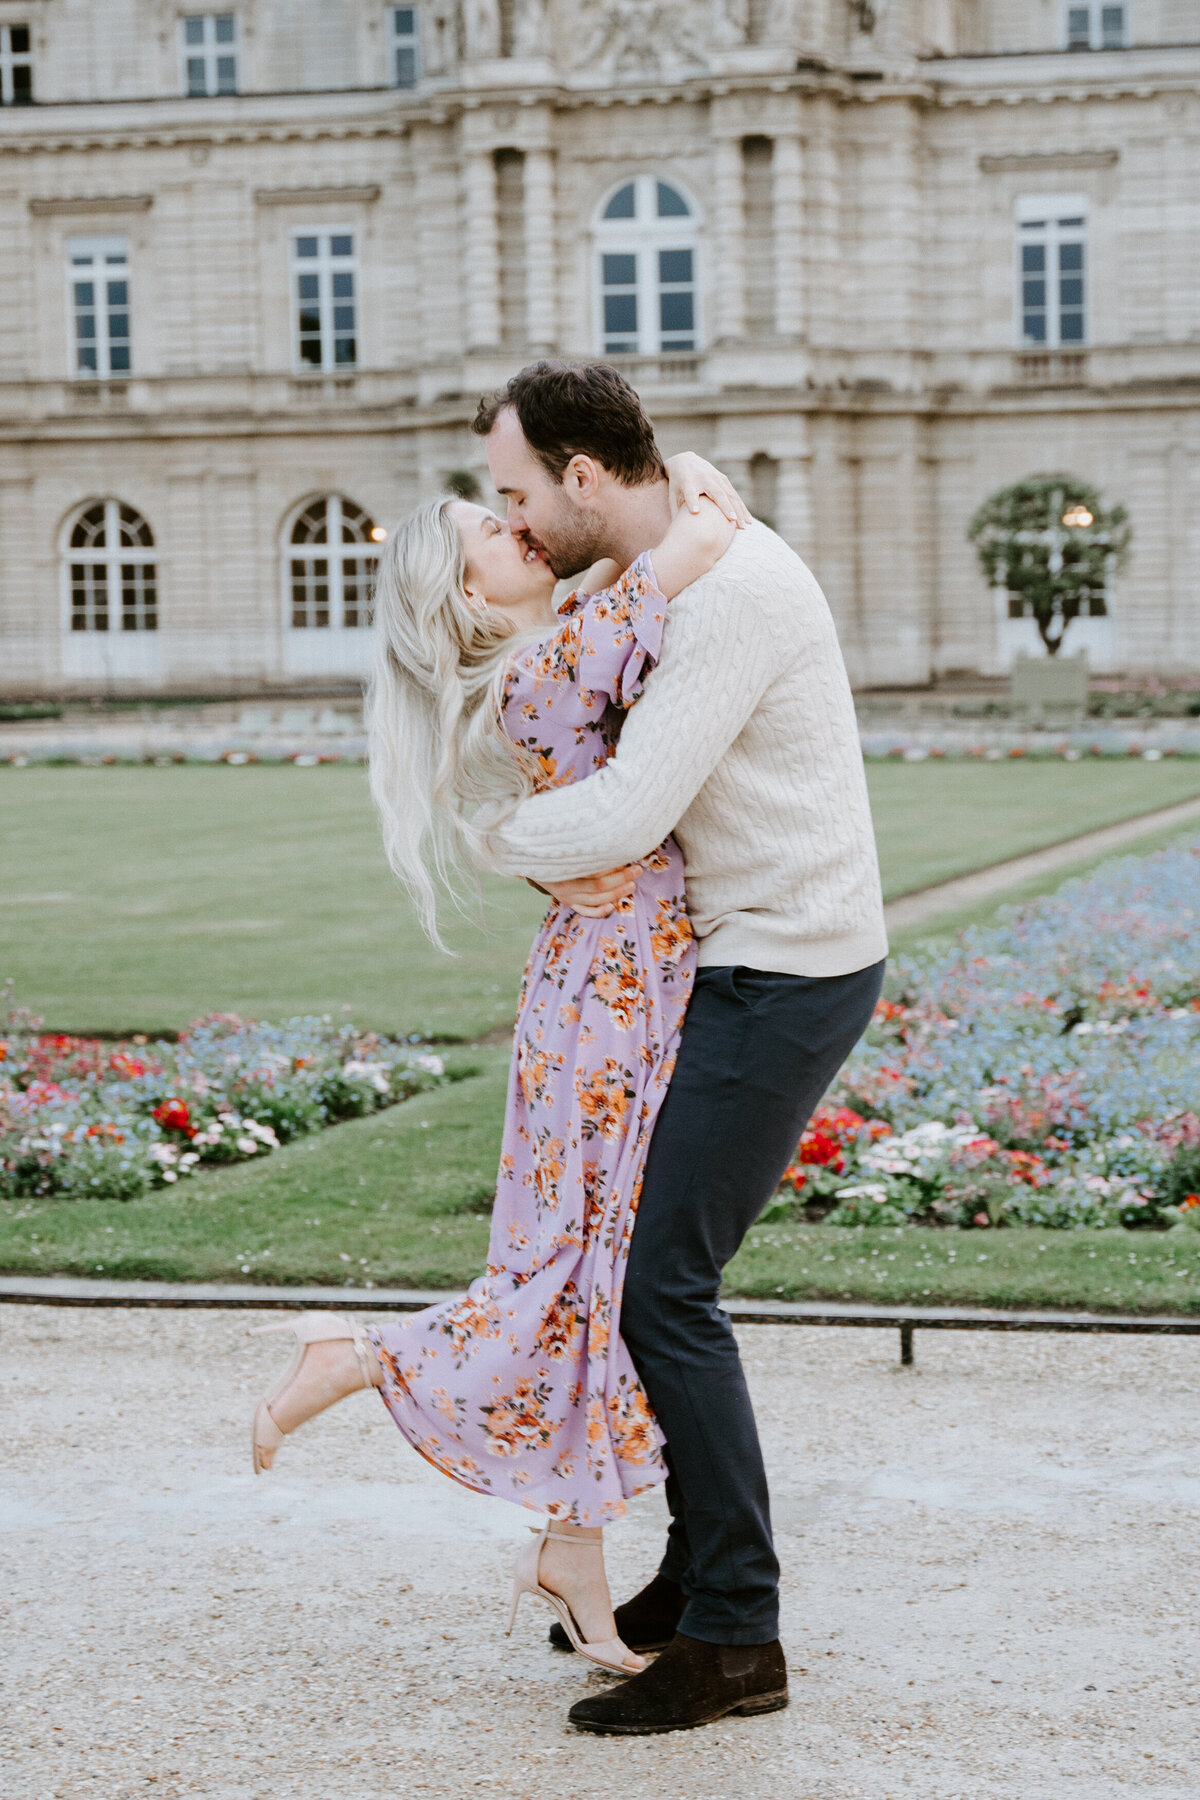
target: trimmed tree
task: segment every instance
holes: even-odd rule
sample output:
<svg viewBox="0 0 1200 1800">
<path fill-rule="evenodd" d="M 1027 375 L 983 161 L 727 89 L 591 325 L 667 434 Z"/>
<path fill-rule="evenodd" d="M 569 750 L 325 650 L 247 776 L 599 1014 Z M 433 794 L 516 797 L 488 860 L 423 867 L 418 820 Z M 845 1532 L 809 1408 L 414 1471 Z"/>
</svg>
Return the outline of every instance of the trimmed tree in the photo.
<svg viewBox="0 0 1200 1800">
<path fill-rule="evenodd" d="M 1067 475 L 1034 476 L 997 491 L 977 510 L 967 530 L 989 584 L 1027 603 L 1049 656 L 1057 655 L 1071 621 L 1105 597 L 1111 572 L 1125 562 L 1131 537 L 1126 511 L 1121 505 L 1104 508 L 1097 488 Z"/>
</svg>

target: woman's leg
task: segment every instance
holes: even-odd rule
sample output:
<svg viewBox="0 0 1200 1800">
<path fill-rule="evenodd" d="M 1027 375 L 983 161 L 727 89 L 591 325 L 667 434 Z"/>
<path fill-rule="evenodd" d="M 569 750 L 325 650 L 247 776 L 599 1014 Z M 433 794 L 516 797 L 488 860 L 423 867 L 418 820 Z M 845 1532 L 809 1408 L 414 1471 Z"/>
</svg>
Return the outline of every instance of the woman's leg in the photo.
<svg viewBox="0 0 1200 1800">
<path fill-rule="evenodd" d="M 270 1416 L 286 1436 L 331 1405 L 364 1386 L 363 1366 L 352 1342 L 346 1338 L 308 1343 L 298 1369 L 282 1394 L 270 1403 Z M 372 1348 L 368 1347 L 367 1354 L 373 1387 L 382 1387 L 383 1369 Z M 264 1446 L 259 1452 L 264 1469 L 272 1466 L 274 1451 Z"/>
<path fill-rule="evenodd" d="M 589 1643 L 601 1642 L 617 1635 L 603 1556 L 590 1546 L 603 1542 L 601 1528 L 585 1528 L 555 1521 L 553 1537 L 547 1538 L 542 1548 L 539 1563 L 539 1579 L 542 1585 L 567 1603 L 584 1640 Z"/>
</svg>

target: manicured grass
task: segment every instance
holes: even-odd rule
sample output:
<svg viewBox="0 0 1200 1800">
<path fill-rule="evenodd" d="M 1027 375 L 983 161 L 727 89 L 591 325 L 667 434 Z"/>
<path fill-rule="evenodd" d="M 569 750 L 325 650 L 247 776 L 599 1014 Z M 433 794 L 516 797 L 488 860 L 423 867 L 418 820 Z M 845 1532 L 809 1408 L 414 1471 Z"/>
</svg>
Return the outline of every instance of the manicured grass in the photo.
<svg viewBox="0 0 1200 1800">
<path fill-rule="evenodd" d="M 478 1075 L 293 1145 L 261 1162 L 203 1176 L 136 1202 L 0 1203 L 0 1267 L 7 1273 L 98 1275 L 113 1279 L 242 1280 L 457 1288 L 466 1285 L 484 1266 L 507 1069 L 506 1049 L 457 1052 L 460 1070 L 470 1057 Z M 1200 1310 L 1200 1233 L 1056 1232 L 1029 1229 L 989 1232 L 919 1229 L 864 1231 L 789 1224 L 755 1227 L 728 1273 L 727 1291 L 758 1297 L 860 1299 L 887 1302 L 1086 1307 L 1094 1310 Z"/>
<path fill-rule="evenodd" d="M 173 767 L 0 770 L 0 978 L 14 977 L 18 999 L 57 1029 L 147 1031 L 176 1028 L 210 1010 L 232 1010 L 270 1019 L 353 1006 L 358 1022 L 395 1031 L 471 1038 L 511 1021 L 523 961 L 544 903 L 520 882 L 486 882 L 486 936 L 464 921 L 452 928 L 456 960 L 431 952 L 385 868 L 361 768 Z M 890 897 L 1200 792 L 1200 763 L 872 764 L 868 770 L 886 890 Z"/>
<path fill-rule="evenodd" d="M 868 775 L 885 895 L 889 899 L 1200 794 L 1200 761 L 1146 763 L 1095 760 L 1077 763 L 1010 761 L 995 763 L 869 763 Z"/>
</svg>

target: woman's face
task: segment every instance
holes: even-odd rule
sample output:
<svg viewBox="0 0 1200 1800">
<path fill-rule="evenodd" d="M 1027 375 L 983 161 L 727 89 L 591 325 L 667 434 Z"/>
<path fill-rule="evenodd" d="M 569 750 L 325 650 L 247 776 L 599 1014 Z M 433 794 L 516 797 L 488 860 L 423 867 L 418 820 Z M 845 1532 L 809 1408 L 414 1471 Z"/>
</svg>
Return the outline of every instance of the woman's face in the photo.
<svg viewBox="0 0 1200 1800">
<path fill-rule="evenodd" d="M 487 508 L 467 501 L 456 501 L 450 510 L 463 542 L 466 562 L 466 592 L 473 601 L 512 616 L 517 624 L 535 623 L 554 616 L 551 601 L 556 578 L 540 554 L 513 537 L 506 523 Z"/>
</svg>

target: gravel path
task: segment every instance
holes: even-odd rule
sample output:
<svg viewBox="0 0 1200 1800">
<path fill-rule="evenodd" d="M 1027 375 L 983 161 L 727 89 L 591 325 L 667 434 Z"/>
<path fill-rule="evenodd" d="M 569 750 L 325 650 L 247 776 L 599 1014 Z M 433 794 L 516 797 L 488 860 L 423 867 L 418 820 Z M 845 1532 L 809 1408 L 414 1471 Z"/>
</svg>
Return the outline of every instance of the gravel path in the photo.
<svg viewBox="0 0 1200 1800">
<path fill-rule="evenodd" d="M 7 1800 L 201 1794 L 208 1800 L 380 1800 L 404 1797 L 603 1800 L 1103 1800 L 1131 1790 L 1169 1800 L 1196 1794 L 1200 1601 L 1195 1403 L 1200 1346 L 1186 1340 L 920 1336 L 916 1371 L 899 1371 L 891 1333 L 747 1328 L 741 1334 L 773 1476 L 793 1698 L 788 1712 L 649 1740 L 590 1739 L 564 1726 L 567 1705 L 606 1679 L 544 1645 L 548 1617 L 527 1609 L 511 1642 L 502 1637 L 504 1589 L 525 1516 L 456 1489 L 409 1452 L 377 1401 L 359 1395 L 288 1442 L 272 1478 L 251 1477 L 246 1443 L 252 1398 L 284 1359 L 280 1339 L 247 1339 L 247 1314 L 78 1312 L 5 1305 L 0 1316 L 3 1410 L 0 1790 Z M 610 1566 L 622 1592 L 649 1574 L 664 1512 L 655 1494 L 610 1534 Z"/>
</svg>

